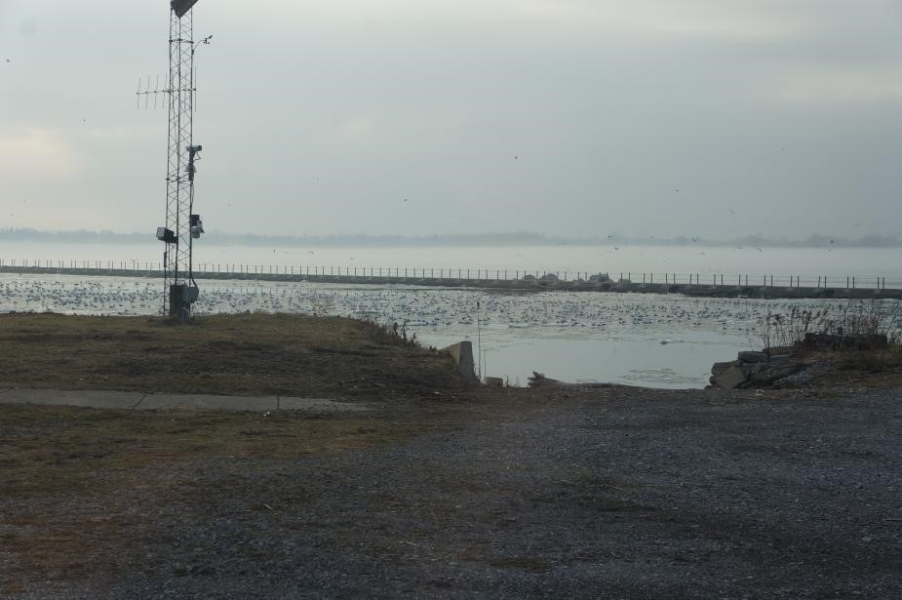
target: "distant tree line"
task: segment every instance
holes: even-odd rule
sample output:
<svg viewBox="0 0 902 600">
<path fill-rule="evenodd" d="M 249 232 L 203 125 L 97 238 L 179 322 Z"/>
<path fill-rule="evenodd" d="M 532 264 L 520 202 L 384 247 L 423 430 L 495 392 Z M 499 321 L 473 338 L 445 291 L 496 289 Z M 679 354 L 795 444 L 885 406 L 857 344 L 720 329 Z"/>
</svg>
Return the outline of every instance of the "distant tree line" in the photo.
<svg viewBox="0 0 902 600">
<path fill-rule="evenodd" d="M 902 234 L 869 234 L 855 239 L 819 234 L 814 234 L 804 239 L 773 238 L 755 235 L 729 240 L 714 240 L 697 237 L 678 236 L 669 238 L 620 236 L 616 234 L 593 237 L 575 237 L 551 236 L 534 232 L 456 234 L 438 234 L 417 236 L 397 235 L 346 234 L 324 235 L 274 235 L 225 233 L 208 230 L 204 243 L 215 245 L 266 246 L 401 247 L 432 246 L 526 246 L 581 245 L 634 245 L 772 247 L 850 247 L 863 248 L 902 247 Z M 113 243 L 117 244 L 156 243 L 154 235 L 143 233 L 124 233 L 107 230 L 44 231 L 27 228 L 1 228 L 0 241 L 32 241 L 54 243 Z"/>
</svg>

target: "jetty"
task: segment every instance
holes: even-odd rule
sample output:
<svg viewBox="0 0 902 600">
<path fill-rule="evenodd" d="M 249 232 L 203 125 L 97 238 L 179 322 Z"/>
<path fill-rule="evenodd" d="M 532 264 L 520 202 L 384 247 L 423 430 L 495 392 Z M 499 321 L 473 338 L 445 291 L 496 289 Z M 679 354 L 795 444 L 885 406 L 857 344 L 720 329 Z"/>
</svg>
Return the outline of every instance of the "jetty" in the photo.
<svg viewBox="0 0 902 600">
<path fill-rule="evenodd" d="M 687 296 L 725 298 L 792 299 L 902 299 L 902 286 L 893 281 L 889 287 L 885 278 L 872 278 L 866 282 L 854 276 L 828 282 L 826 277 L 811 278 L 762 276 L 751 278 L 747 275 L 724 276 L 720 275 L 622 274 L 616 281 L 606 274 L 592 275 L 585 273 L 567 274 L 493 270 L 373 268 L 361 269 L 318 267 L 301 268 L 248 266 L 237 269 L 206 269 L 202 267 L 194 272 L 196 280 L 301 282 L 377 286 L 417 286 L 478 289 L 497 293 L 534 293 L 550 291 L 667 294 L 681 294 Z M 16 265 L 3 262 L 0 266 L 0 273 L 93 277 L 99 276 L 152 279 L 164 277 L 161 270 L 122 263 L 112 263 L 76 266 L 64 266 L 49 264 Z"/>
</svg>

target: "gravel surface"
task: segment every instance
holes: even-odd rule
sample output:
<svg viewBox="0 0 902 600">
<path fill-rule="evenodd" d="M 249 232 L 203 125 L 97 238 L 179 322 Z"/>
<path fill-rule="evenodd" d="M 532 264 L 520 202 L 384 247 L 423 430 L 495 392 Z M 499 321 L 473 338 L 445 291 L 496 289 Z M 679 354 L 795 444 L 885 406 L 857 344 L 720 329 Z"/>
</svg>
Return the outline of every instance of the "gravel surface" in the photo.
<svg viewBox="0 0 902 600">
<path fill-rule="evenodd" d="M 64 586 L 36 577 L 17 598 L 235 598 L 902 598 L 902 390 L 835 392 L 799 391 L 670 391 L 615 388 L 524 390 L 481 401 L 448 400 L 449 415 L 431 431 L 395 445 L 290 460 L 224 459 L 183 463 L 164 475 L 173 483 L 165 499 L 137 486 L 96 502 L 140 514 L 111 545 L 141 538 L 141 569 L 125 568 L 111 559 L 98 559 L 97 569 Z M 416 405 L 390 408 L 401 418 Z"/>
</svg>

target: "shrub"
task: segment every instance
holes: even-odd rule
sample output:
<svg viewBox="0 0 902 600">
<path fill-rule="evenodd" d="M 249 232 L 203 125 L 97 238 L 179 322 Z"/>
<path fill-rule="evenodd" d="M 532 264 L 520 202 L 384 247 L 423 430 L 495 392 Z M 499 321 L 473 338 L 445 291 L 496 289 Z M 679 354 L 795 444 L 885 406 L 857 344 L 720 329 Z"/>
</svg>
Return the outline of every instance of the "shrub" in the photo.
<svg viewBox="0 0 902 600">
<path fill-rule="evenodd" d="M 786 313 L 768 313 L 761 325 L 760 336 L 765 348 L 777 346 L 796 346 L 802 343 L 808 334 L 845 338 L 873 338 L 879 336 L 885 336 L 891 346 L 898 349 L 902 340 L 900 329 L 902 325 L 902 304 L 895 302 L 888 303 L 875 300 L 851 301 L 844 305 L 828 305 L 816 310 L 803 309 L 799 307 L 793 307 Z"/>
<path fill-rule="evenodd" d="M 406 329 L 406 321 L 400 325 L 395 321 L 390 325 L 386 323 L 380 323 L 370 320 L 361 320 L 361 324 L 362 329 L 366 335 L 376 342 L 382 344 L 407 346 L 412 347 L 421 347 L 414 333 L 408 337 Z"/>
</svg>

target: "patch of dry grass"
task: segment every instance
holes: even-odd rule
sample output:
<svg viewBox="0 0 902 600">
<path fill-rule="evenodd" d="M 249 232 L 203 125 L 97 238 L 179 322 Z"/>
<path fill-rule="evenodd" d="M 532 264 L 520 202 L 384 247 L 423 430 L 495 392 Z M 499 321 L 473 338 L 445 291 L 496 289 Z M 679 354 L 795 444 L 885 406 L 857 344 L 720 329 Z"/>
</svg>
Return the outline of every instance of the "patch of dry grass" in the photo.
<svg viewBox="0 0 902 600">
<path fill-rule="evenodd" d="M 131 411 L 0 405 L 0 597 L 27 591 L 35 577 L 64 584 L 99 573 L 114 578 L 119 571 L 132 573 L 156 569 L 144 556 L 158 534 L 155 514 L 205 514 L 216 499 L 256 495 L 253 478 L 303 457 L 397 443 L 439 425 L 443 409 L 429 405 L 410 411 L 323 416 L 277 411 L 268 414 L 188 411 Z M 52 314 L 0 314 L 0 387 L 91 389 L 243 395 L 282 395 L 372 399 L 415 398 L 467 387 L 449 356 L 425 349 L 378 325 L 343 318 L 252 314 L 203 317 L 187 325 L 160 318 L 67 316 Z M 280 503 L 304 503 L 303 495 L 262 500 L 249 510 L 271 511 Z"/>
<path fill-rule="evenodd" d="M 164 318 L 73 316 L 17 313 L 0 315 L 0 387 L 22 387 L 68 389 L 93 389 L 245 395 L 287 395 L 353 398 L 358 397 L 415 394 L 440 389 L 458 388 L 464 385 L 449 356 L 415 346 L 370 323 L 335 317 L 251 314 L 209 316 L 184 325 Z"/>
<path fill-rule="evenodd" d="M 63 407 L 0 406 L 0 596 L 27 591 L 29 579 L 38 574 L 45 580 L 66 583 L 100 571 L 113 576 L 118 568 L 136 572 L 145 567 L 142 556 L 153 534 L 153 515 L 161 510 L 206 511 L 212 498 L 226 498 L 248 486 L 248 473 L 304 457 L 397 443 L 442 424 L 442 415 L 423 411 L 403 419 L 353 415 L 315 416 L 287 412 L 241 413 L 177 411 L 118 411 Z M 198 464 L 208 473 L 212 465 L 223 465 L 226 470 L 210 481 L 191 478 Z M 252 510 L 273 510 L 279 499 L 262 499 Z M 304 502 L 301 497 L 281 501 Z"/>
<path fill-rule="evenodd" d="M 294 482 L 289 491 L 259 489 L 260 478 L 277 477 L 280 470 L 305 457 L 397 443 L 442 425 L 445 407 L 417 403 L 418 410 L 383 410 L 377 416 L 356 414 L 320 416 L 278 411 L 267 414 L 190 411 L 122 411 L 46 406 L 0 405 L 0 597 L 27 592 L 36 578 L 64 585 L 99 574 L 116 579 L 117 574 L 144 572 L 159 575 L 157 564 L 147 562 L 147 548 L 166 546 L 165 536 L 176 534 L 158 529 L 160 515 L 193 515 L 201 523 L 227 498 L 260 498 L 246 508 L 261 514 L 306 502 L 302 482 Z M 252 314 L 203 317 L 189 324 L 148 317 L 95 317 L 21 313 L 0 315 L 0 387 L 91 389 L 243 395 L 284 395 L 373 400 L 416 399 L 467 387 L 449 356 L 425 349 L 376 324 L 341 318 Z"/>
<path fill-rule="evenodd" d="M 835 387 L 860 387 L 879 388 L 902 387 L 902 351 L 896 346 L 873 349 L 810 350 L 800 346 L 793 349 L 797 358 L 804 364 L 829 364 L 830 368 L 822 372 L 813 383 L 818 386 Z"/>
</svg>

